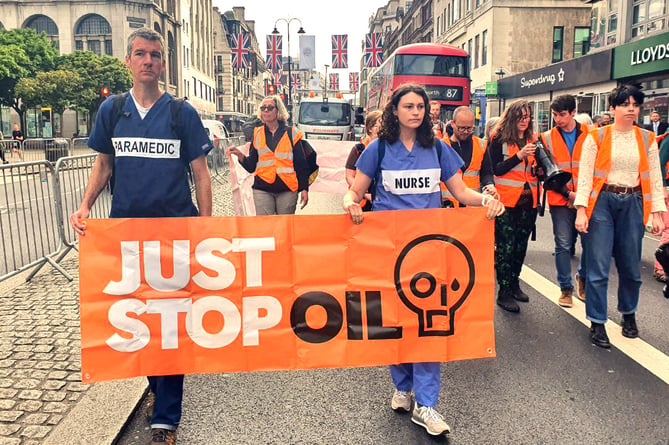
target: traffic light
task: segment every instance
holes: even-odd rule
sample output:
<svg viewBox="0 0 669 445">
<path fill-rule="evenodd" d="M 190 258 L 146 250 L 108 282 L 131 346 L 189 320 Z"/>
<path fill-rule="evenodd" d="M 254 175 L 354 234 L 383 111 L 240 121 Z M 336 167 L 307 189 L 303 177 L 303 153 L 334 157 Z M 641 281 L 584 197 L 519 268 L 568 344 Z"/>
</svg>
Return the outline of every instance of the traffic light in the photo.
<svg viewBox="0 0 669 445">
<path fill-rule="evenodd" d="M 273 95 L 276 93 L 276 89 L 275 85 L 271 84 L 269 84 L 267 90 L 267 95 Z"/>
<path fill-rule="evenodd" d="M 104 97 L 108 97 L 110 93 L 108 88 L 107 87 L 103 87 L 101 90 L 101 95 Z"/>
</svg>

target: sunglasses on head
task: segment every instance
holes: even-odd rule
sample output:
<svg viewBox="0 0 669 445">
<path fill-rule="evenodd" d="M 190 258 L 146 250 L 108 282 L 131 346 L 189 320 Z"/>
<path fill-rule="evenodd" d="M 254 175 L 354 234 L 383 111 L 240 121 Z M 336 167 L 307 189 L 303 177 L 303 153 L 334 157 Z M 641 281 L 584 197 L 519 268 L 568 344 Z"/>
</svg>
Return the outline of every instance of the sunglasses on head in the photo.
<svg viewBox="0 0 669 445">
<path fill-rule="evenodd" d="M 264 105 L 260 107 L 261 112 L 262 111 L 271 111 L 275 110 L 276 107 L 272 105 Z"/>
</svg>

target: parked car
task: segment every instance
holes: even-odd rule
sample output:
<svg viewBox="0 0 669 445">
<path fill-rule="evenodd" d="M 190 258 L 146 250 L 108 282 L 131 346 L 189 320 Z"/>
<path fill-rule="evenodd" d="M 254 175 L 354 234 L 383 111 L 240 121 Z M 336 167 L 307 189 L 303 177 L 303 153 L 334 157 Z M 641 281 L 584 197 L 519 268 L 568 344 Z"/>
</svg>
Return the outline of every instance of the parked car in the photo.
<svg viewBox="0 0 669 445">
<path fill-rule="evenodd" d="M 217 120 L 202 120 L 203 125 L 210 139 L 211 139 L 215 146 L 219 145 L 218 139 L 225 139 L 229 138 L 229 134 L 223 123 Z"/>
</svg>

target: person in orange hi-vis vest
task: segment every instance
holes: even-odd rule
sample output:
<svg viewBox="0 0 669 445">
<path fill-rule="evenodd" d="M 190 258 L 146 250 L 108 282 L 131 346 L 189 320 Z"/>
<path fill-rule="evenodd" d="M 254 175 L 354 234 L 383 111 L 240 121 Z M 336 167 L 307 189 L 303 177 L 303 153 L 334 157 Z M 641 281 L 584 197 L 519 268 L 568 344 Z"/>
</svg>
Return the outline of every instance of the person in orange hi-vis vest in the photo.
<svg viewBox="0 0 669 445">
<path fill-rule="evenodd" d="M 351 150 L 345 164 L 345 177 L 347 184 L 349 187 L 353 184 L 356 172 L 356 162 L 362 153 L 372 140 L 376 139 L 381 125 L 382 110 L 375 110 L 368 113 L 365 120 L 365 128 L 366 136 L 361 139 Z M 365 198 L 360 203 L 364 211 L 371 211 L 371 193 L 365 193 Z"/>
<path fill-rule="evenodd" d="M 263 125 L 255 128 L 253 134 L 248 157 L 236 147 L 229 148 L 229 153 L 234 154 L 246 170 L 255 175 L 254 182 L 252 186 L 254 203 L 257 215 L 294 214 L 298 203 L 298 195 L 303 209 L 308 203 L 309 170 L 302 146 L 303 133 L 295 128 L 287 126 L 288 113 L 282 99 L 275 95 L 264 98 L 258 110 L 258 117 L 263 121 Z"/>
<path fill-rule="evenodd" d="M 607 292 L 611 258 L 613 255 L 618 271 L 618 309 L 622 315 L 622 335 L 629 338 L 639 337 L 635 316 L 639 303 L 641 248 L 646 223 L 650 220 L 654 234 L 659 235 L 664 227 L 662 215 L 666 210 L 657 144 L 653 133 L 634 125 L 645 95 L 634 86 L 622 85 L 612 90 L 608 99 L 610 108 L 614 115 L 614 124 L 592 130 L 583 145 L 580 162 L 578 187 L 574 204 L 577 210 L 575 226 L 582 233 L 585 255 L 586 318 L 591 321 L 590 340 L 597 346 L 609 349 L 611 345 L 604 326 L 607 320 Z"/>
<path fill-rule="evenodd" d="M 494 130 L 487 150 L 493 170 L 495 186 L 507 211 L 495 220 L 495 262 L 496 276 L 499 286 L 497 303 L 501 308 L 510 312 L 519 312 L 520 308 L 516 301 L 527 302 L 530 297 L 519 287 L 519 277 L 526 253 L 530 236 L 535 225 L 537 214 L 537 178 L 531 173 L 536 162 L 534 156 L 535 149 L 531 109 L 528 101 L 520 100 L 511 104 L 504 111 Z"/>
<path fill-rule="evenodd" d="M 494 197 L 498 197 L 494 184 L 492 168 L 488 157 L 484 156 L 487 142 L 473 135 L 475 118 L 473 111 L 468 107 L 462 106 L 455 109 L 453 113 L 453 118 L 447 126 L 446 131 L 442 140 L 451 146 L 460 156 L 463 160 L 463 180 L 468 187 Z M 440 183 L 443 207 L 459 207 L 460 205 L 450 193 L 443 183 Z"/>
<path fill-rule="evenodd" d="M 555 125 L 551 130 L 542 133 L 540 137 L 544 145 L 552 155 L 559 169 L 571 173 L 572 177 L 561 191 L 555 191 L 547 190 L 547 201 L 550 207 L 555 245 L 554 254 L 558 283 L 562 292 L 557 302 L 561 307 L 573 307 L 574 284 L 576 284 L 577 297 L 585 301 L 583 254 L 580 262 L 574 283 L 571 273 L 571 251 L 577 239 L 577 232 L 575 226 L 576 210 L 573 205 L 578 178 L 579 164 L 582 146 L 589 132 L 587 125 L 580 124 L 575 120 L 576 102 L 574 96 L 567 94 L 555 97 L 550 106 L 551 112 Z"/>
</svg>

